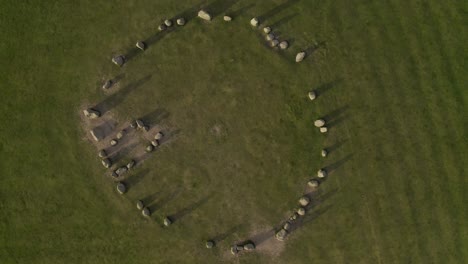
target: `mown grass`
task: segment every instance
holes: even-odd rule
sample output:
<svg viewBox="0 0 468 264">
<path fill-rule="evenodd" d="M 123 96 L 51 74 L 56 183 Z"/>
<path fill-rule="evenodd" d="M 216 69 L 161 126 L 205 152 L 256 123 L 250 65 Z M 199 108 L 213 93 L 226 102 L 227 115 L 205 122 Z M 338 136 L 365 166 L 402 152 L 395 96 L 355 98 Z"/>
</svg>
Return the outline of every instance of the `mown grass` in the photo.
<svg viewBox="0 0 468 264">
<path fill-rule="evenodd" d="M 258 3 L 254 1 L 216 2 L 211 7 L 220 12 L 225 6 L 238 15 L 230 24 L 217 17 L 211 24 L 196 20 L 158 40 L 145 52 L 134 57 L 121 70 L 110 63 L 111 55 L 128 52 L 136 41 L 153 35 L 160 20 L 199 5 L 193 1 L 128 1 L 67 3 L 46 1 L 30 3 L 4 0 L 0 6 L 0 23 L 3 37 L 0 46 L 2 92 L 0 138 L 1 163 L 0 170 L 0 262 L 5 263 L 258 263 L 463 263 L 467 260 L 466 191 L 467 129 L 466 108 L 466 6 L 460 2 L 414 1 L 275 1 Z M 85 140 L 78 113 L 84 102 L 95 104 L 108 98 L 99 89 L 102 79 L 123 74 L 121 86 L 130 85 L 150 74 L 151 80 L 110 102 L 121 121 L 151 113 L 165 113 L 165 118 L 156 118 L 159 124 L 177 133 L 171 141 L 128 178 L 131 188 L 125 197 L 118 196 L 110 179 L 105 177 L 93 147 Z M 320 203 L 314 210 L 312 220 L 291 235 L 280 255 L 272 256 L 262 251 L 233 258 L 226 255 L 229 245 L 280 223 L 303 191 L 305 183 L 320 167 L 336 168 L 320 189 Z M 261 15 L 292 43 L 290 50 L 280 55 L 262 45 L 259 34 L 248 25 L 249 18 Z M 142 219 L 134 207 L 134 201 L 141 198 L 152 200 L 156 212 L 151 221 Z M 321 115 L 335 119 L 330 131 L 325 137 L 312 127 L 312 121 Z M 292 63 L 295 51 L 318 44 L 319 48 L 302 64 Z M 204 240 L 225 234 L 215 251 L 204 249 Z M 177 215 L 179 220 L 167 230 L 160 226 L 163 215 Z M 313 103 L 307 101 L 306 92 L 317 87 L 323 94 Z M 319 157 L 320 148 L 338 145 L 326 160 Z M 212 133 L 214 125 L 222 128 L 217 136 Z"/>
</svg>

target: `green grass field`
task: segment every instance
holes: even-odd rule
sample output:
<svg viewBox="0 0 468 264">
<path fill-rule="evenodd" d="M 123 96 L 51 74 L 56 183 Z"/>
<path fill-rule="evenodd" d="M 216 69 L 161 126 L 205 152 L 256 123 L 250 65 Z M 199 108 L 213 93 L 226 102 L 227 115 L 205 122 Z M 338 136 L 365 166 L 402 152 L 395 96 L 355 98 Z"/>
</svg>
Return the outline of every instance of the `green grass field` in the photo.
<svg viewBox="0 0 468 264">
<path fill-rule="evenodd" d="M 0 107 L 0 263 L 396 263 L 468 263 L 467 187 L 468 135 L 467 100 L 467 4 L 462 1 L 332 1 L 292 0 L 256 1 L 252 0 L 201 2 L 191 0 L 125 1 L 20 1 L 0 0 L 0 85 L 2 93 Z M 122 122 L 145 115 L 172 133 L 173 138 L 128 176 L 129 191 L 124 197 L 116 193 L 114 183 L 100 163 L 94 146 L 87 141 L 80 117 L 82 106 L 103 103 Z M 313 209 L 304 224 L 281 243 L 260 242 L 255 252 L 232 256 L 228 249 L 233 243 L 249 239 L 262 242 L 266 232 L 286 219 L 305 190 L 306 182 L 323 166 L 333 171 L 315 194 Z M 187 17 L 203 5 L 217 16 L 210 24 L 193 17 L 185 26 L 164 35 L 155 35 L 162 20 L 184 12 Z M 250 26 L 249 19 L 258 15 L 293 45 L 286 51 L 278 52 L 266 47 L 261 33 Z M 152 44 L 147 51 L 136 53 L 122 69 L 110 63 L 112 56 L 132 50 L 136 41 L 150 38 Z M 102 80 L 119 75 L 123 77 L 113 97 L 101 91 Z M 155 211 L 151 219 L 144 219 L 135 207 L 135 200 L 147 199 Z M 324 136 L 312 124 L 319 116 L 331 120 L 330 131 Z M 300 64 L 294 62 L 295 53 L 306 48 L 314 51 Z M 165 215 L 176 216 L 176 223 L 164 229 L 160 223 Z M 218 238 L 217 247 L 211 250 L 204 248 L 204 240 Z M 320 97 L 311 103 L 306 94 L 313 89 L 319 90 Z M 323 147 L 333 147 L 328 158 L 319 157 Z M 223 14 L 233 14 L 234 20 L 230 24 L 222 20 Z"/>
</svg>

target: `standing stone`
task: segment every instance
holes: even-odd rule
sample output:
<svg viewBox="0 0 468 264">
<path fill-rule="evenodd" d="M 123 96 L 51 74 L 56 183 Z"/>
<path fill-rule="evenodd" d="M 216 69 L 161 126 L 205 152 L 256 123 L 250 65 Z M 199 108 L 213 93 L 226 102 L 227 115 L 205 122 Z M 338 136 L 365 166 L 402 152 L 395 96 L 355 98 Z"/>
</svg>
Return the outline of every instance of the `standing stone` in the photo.
<svg viewBox="0 0 468 264">
<path fill-rule="evenodd" d="M 306 212 L 305 208 L 301 207 L 297 210 L 297 214 L 300 216 L 304 216 L 306 213 Z"/>
<path fill-rule="evenodd" d="M 284 241 L 288 233 L 288 231 L 284 229 L 282 229 L 275 234 L 276 239 L 280 241 Z"/>
<path fill-rule="evenodd" d="M 178 18 L 176 21 L 177 25 L 180 26 L 184 26 L 186 24 L 186 20 L 183 18 Z"/>
<path fill-rule="evenodd" d="M 116 136 L 117 139 L 122 139 L 126 133 L 125 130 L 122 130 L 118 132 Z"/>
<path fill-rule="evenodd" d="M 295 221 L 298 217 L 298 215 L 295 211 L 293 214 L 289 219 L 289 221 Z"/>
<path fill-rule="evenodd" d="M 112 60 L 113 63 L 119 66 L 123 66 L 124 65 L 126 61 L 125 56 L 121 55 L 117 55 L 119 56 L 115 56 Z"/>
<path fill-rule="evenodd" d="M 115 169 L 115 173 L 119 176 L 121 176 L 127 173 L 128 169 L 126 166 L 123 166 L 121 167 L 116 170 Z"/>
<path fill-rule="evenodd" d="M 126 166 L 129 171 L 131 169 L 136 165 L 136 161 L 135 160 L 131 160 Z"/>
<path fill-rule="evenodd" d="M 320 183 L 319 181 L 315 179 L 312 179 L 307 183 L 309 187 L 313 188 L 317 188 L 318 187 Z"/>
<path fill-rule="evenodd" d="M 282 41 L 279 45 L 282 50 L 284 50 L 288 48 L 289 47 L 289 43 L 286 41 Z"/>
<path fill-rule="evenodd" d="M 233 245 L 232 247 L 231 245 L 231 252 L 233 255 L 237 255 L 239 252 L 238 248 L 237 250 L 237 245 Z"/>
<path fill-rule="evenodd" d="M 287 222 L 283 225 L 283 229 L 287 231 L 289 231 L 291 227 L 291 223 Z"/>
<path fill-rule="evenodd" d="M 308 94 L 309 99 L 312 101 L 316 99 L 317 95 L 315 91 L 310 91 Z"/>
<path fill-rule="evenodd" d="M 140 128 L 140 129 L 144 127 L 145 125 L 142 120 L 138 119 L 134 122 L 136 122 L 138 128 Z"/>
<path fill-rule="evenodd" d="M 206 241 L 206 248 L 210 249 L 214 247 L 215 246 L 215 242 L 211 240 L 207 240 L 209 241 Z"/>
<path fill-rule="evenodd" d="M 132 121 L 130 124 L 130 126 L 131 128 L 136 129 L 137 128 L 137 124 L 136 121 Z"/>
<path fill-rule="evenodd" d="M 136 43 L 136 47 L 139 49 L 144 51 L 146 48 L 146 44 L 144 42 L 140 41 Z"/>
<path fill-rule="evenodd" d="M 326 124 L 325 120 L 321 119 L 317 119 L 314 123 L 315 126 L 319 128 L 324 126 Z"/>
<path fill-rule="evenodd" d="M 111 146 L 116 146 L 118 143 L 119 142 L 115 139 L 112 139 L 110 142 Z"/>
<path fill-rule="evenodd" d="M 258 18 L 252 18 L 250 22 L 251 25 L 255 27 L 259 26 L 259 22 Z"/>
<path fill-rule="evenodd" d="M 106 151 L 103 149 L 104 150 L 100 150 L 98 154 L 99 157 L 102 158 L 106 157 L 107 155 Z"/>
<path fill-rule="evenodd" d="M 167 26 L 164 24 L 162 24 L 158 26 L 158 30 L 161 31 L 163 31 L 167 29 Z"/>
<path fill-rule="evenodd" d="M 168 217 L 165 217 L 163 222 L 164 226 L 168 226 L 172 224 L 172 220 Z"/>
<path fill-rule="evenodd" d="M 271 27 L 264 27 L 263 30 L 265 34 L 269 34 L 272 30 Z"/>
<path fill-rule="evenodd" d="M 150 144 L 150 145 L 147 146 L 145 150 L 147 151 L 145 152 L 149 152 L 148 153 L 153 151 L 154 150 L 154 146 Z"/>
<path fill-rule="evenodd" d="M 255 244 L 251 242 L 248 243 L 243 246 L 243 249 L 247 251 L 254 250 L 255 248 Z"/>
<path fill-rule="evenodd" d="M 209 13 L 204 10 L 200 10 L 198 13 L 198 17 L 199 17 L 204 20 L 211 21 L 212 17 Z"/>
<path fill-rule="evenodd" d="M 143 210 L 144 206 L 144 204 L 142 200 L 138 200 L 136 204 L 137 209 L 139 210 Z"/>
<path fill-rule="evenodd" d="M 141 128 L 146 132 L 150 131 L 149 130 L 149 126 L 146 125 Z"/>
<path fill-rule="evenodd" d="M 106 168 L 110 168 L 112 165 L 112 161 L 111 163 L 110 159 L 106 158 L 107 159 L 103 159 L 102 162 L 103 166 Z"/>
<path fill-rule="evenodd" d="M 108 80 L 103 84 L 102 89 L 106 90 L 111 88 L 113 84 L 113 81 L 112 80 Z"/>
<path fill-rule="evenodd" d="M 102 114 L 98 111 L 92 108 L 88 108 L 88 109 L 83 110 L 83 114 L 87 117 L 91 119 L 95 119 L 100 117 L 101 115 Z"/>
<path fill-rule="evenodd" d="M 159 145 L 159 141 L 157 140 L 153 140 L 152 142 L 151 140 L 151 145 L 155 147 L 158 147 Z"/>
<path fill-rule="evenodd" d="M 323 169 L 320 169 L 317 173 L 317 177 L 321 178 L 325 178 L 327 176 L 327 172 L 326 170 L 322 168 Z"/>
<path fill-rule="evenodd" d="M 173 24 L 172 20 L 166 19 L 164 22 L 164 23 L 167 27 L 171 27 Z"/>
<path fill-rule="evenodd" d="M 224 21 L 228 22 L 232 21 L 232 17 L 230 16 L 225 15 L 224 18 L 223 16 Z"/>
<path fill-rule="evenodd" d="M 268 41 L 273 41 L 271 40 L 275 39 L 275 37 L 272 33 L 268 33 L 270 34 L 267 34 L 266 39 Z"/>
<path fill-rule="evenodd" d="M 305 207 L 305 206 L 309 205 L 310 201 L 310 198 L 306 196 L 304 196 L 299 199 L 299 203 L 300 205 Z"/>
<path fill-rule="evenodd" d="M 320 130 L 321 133 L 324 133 L 328 132 L 328 128 L 326 127 L 321 127 Z"/>
<path fill-rule="evenodd" d="M 322 149 L 321 154 L 322 157 L 327 157 L 328 153 L 328 150 L 326 149 Z"/>
<path fill-rule="evenodd" d="M 142 215 L 146 217 L 150 217 L 151 216 L 151 212 L 149 208 L 148 207 L 144 207 L 142 210 Z"/>
<path fill-rule="evenodd" d="M 306 55 L 307 54 L 303 51 L 301 52 L 299 52 L 296 56 L 296 62 L 300 62 L 303 61 Z"/>
<path fill-rule="evenodd" d="M 117 191 L 121 194 L 123 194 L 127 192 L 127 188 L 125 184 L 121 182 L 119 182 L 116 187 Z"/>
<path fill-rule="evenodd" d="M 157 140 L 161 140 L 163 137 L 164 136 L 162 132 L 158 132 L 155 136 L 154 139 Z"/>
<path fill-rule="evenodd" d="M 270 43 L 271 47 L 275 47 L 278 46 L 279 42 L 277 39 L 273 39 Z"/>
</svg>

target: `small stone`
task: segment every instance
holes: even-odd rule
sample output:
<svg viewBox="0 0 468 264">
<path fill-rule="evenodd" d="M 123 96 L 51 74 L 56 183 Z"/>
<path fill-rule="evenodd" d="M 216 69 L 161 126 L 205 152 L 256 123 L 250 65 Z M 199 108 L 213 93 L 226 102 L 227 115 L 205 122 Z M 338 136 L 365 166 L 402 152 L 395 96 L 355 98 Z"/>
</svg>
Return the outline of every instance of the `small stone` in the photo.
<svg viewBox="0 0 468 264">
<path fill-rule="evenodd" d="M 100 150 L 98 154 L 99 157 L 102 158 L 106 157 L 107 155 L 106 151 L 104 150 Z"/>
<path fill-rule="evenodd" d="M 114 171 L 112 171 L 111 175 L 113 178 L 117 178 L 118 176 L 116 172 Z"/>
<path fill-rule="evenodd" d="M 279 42 L 277 39 L 273 39 L 270 43 L 271 47 L 275 47 L 278 46 Z"/>
<path fill-rule="evenodd" d="M 106 168 L 110 168 L 112 165 L 112 161 L 111 163 L 110 159 L 106 158 L 107 159 L 103 159 L 102 162 L 103 166 Z"/>
<path fill-rule="evenodd" d="M 314 123 L 315 126 L 319 128 L 324 126 L 326 124 L 325 120 L 321 119 L 317 119 Z"/>
<path fill-rule="evenodd" d="M 119 142 L 115 139 L 112 139 L 110 142 L 111 146 L 116 146 L 118 143 Z"/>
<path fill-rule="evenodd" d="M 288 231 L 284 229 L 282 229 L 275 234 L 276 239 L 280 241 L 284 241 L 288 233 Z"/>
<path fill-rule="evenodd" d="M 271 27 L 264 27 L 263 30 L 265 34 L 269 34 L 272 30 Z"/>
<path fill-rule="evenodd" d="M 290 221 L 294 221 L 298 218 L 298 214 L 295 212 L 293 214 L 289 219 Z"/>
<path fill-rule="evenodd" d="M 172 220 L 168 217 L 165 217 L 163 222 L 164 224 L 164 226 L 168 226 L 172 224 Z"/>
<path fill-rule="evenodd" d="M 103 84 L 102 89 L 106 90 L 112 87 L 113 83 L 113 82 L 112 80 L 108 80 Z"/>
<path fill-rule="evenodd" d="M 267 34 L 266 39 L 267 41 L 271 41 L 276 38 L 275 37 L 272 33 L 271 33 L 269 34 Z"/>
<path fill-rule="evenodd" d="M 239 252 L 237 248 L 237 245 L 233 245 L 232 247 L 231 245 L 231 252 L 233 255 L 237 255 Z"/>
<path fill-rule="evenodd" d="M 146 125 L 142 127 L 143 131 L 148 132 L 149 130 L 149 126 Z"/>
<path fill-rule="evenodd" d="M 225 22 L 226 21 L 228 22 L 232 21 L 232 17 L 230 16 L 225 15 L 223 18 Z"/>
<path fill-rule="evenodd" d="M 207 240 L 209 241 L 206 241 L 206 248 L 210 249 L 214 247 L 215 246 L 215 242 L 211 240 Z"/>
<path fill-rule="evenodd" d="M 135 160 L 131 160 L 126 166 L 129 171 L 131 169 L 136 165 L 136 161 Z"/>
<path fill-rule="evenodd" d="M 118 132 L 116 136 L 117 139 L 122 139 L 126 133 L 126 131 L 124 130 L 122 130 Z"/>
<path fill-rule="evenodd" d="M 164 134 L 162 132 L 158 132 L 155 136 L 154 139 L 157 140 L 161 140 L 163 138 Z"/>
<path fill-rule="evenodd" d="M 312 101 L 316 99 L 317 95 L 315 91 L 310 91 L 308 94 L 309 99 Z"/>
<path fill-rule="evenodd" d="M 284 50 L 288 48 L 289 47 L 289 43 L 287 41 L 283 41 L 279 44 L 280 48 L 280 49 Z"/>
<path fill-rule="evenodd" d="M 241 245 L 236 245 L 236 248 L 238 252 L 245 250 L 243 249 L 245 248 Z"/>
<path fill-rule="evenodd" d="M 165 31 L 167 28 L 168 27 L 164 24 L 162 24 L 158 26 L 158 30 L 161 31 Z"/>
<path fill-rule="evenodd" d="M 115 169 L 115 173 L 119 176 L 121 176 L 127 173 L 128 170 L 126 166 L 123 166 L 121 167 L 116 170 Z"/>
<path fill-rule="evenodd" d="M 328 153 L 328 150 L 326 149 L 322 149 L 321 154 L 322 157 L 327 157 Z"/>
<path fill-rule="evenodd" d="M 173 24 L 173 22 L 171 20 L 167 19 L 164 21 L 164 23 L 167 27 L 171 27 Z"/>
<path fill-rule="evenodd" d="M 186 24 L 186 20 L 183 18 L 178 18 L 176 21 L 177 25 L 180 26 L 184 26 Z"/>
<path fill-rule="evenodd" d="M 136 47 L 139 49 L 144 51 L 146 48 L 146 44 L 144 42 L 140 41 L 136 43 Z"/>
<path fill-rule="evenodd" d="M 125 184 L 121 182 L 118 183 L 116 188 L 119 193 L 122 194 L 126 193 L 127 192 L 127 188 Z"/>
<path fill-rule="evenodd" d="M 317 173 L 317 177 L 321 178 L 325 178 L 327 176 L 327 172 L 326 170 L 322 168 L 323 169 L 320 169 Z"/>
<path fill-rule="evenodd" d="M 243 246 L 244 250 L 251 251 L 249 250 L 254 250 L 255 248 L 255 244 L 253 243 L 248 243 Z"/>
<path fill-rule="evenodd" d="M 296 62 L 300 62 L 303 61 L 306 55 L 306 53 L 302 51 L 303 52 L 299 52 L 296 56 Z"/>
<path fill-rule="evenodd" d="M 138 128 L 140 128 L 140 129 L 144 127 L 145 125 L 142 120 L 138 119 L 134 121 L 136 122 Z"/>
<path fill-rule="evenodd" d="M 83 114 L 87 117 L 91 119 L 95 119 L 100 117 L 101 115 L 102 114 L 98 111 L 94 109 L 90 108 L 89 108 L 85 110 L 83 110 Z"/>
<path fill-rule="evenodd" d="M 137 209 L 139 210 L 143 210 L 144 206 L 144 204 L 142 200 L 138 200 L 136 204 Z"/>
<path fill-rule="evenodd" d="M 306 213 L 306 212 L 305 208 L 302 207 L 297 210 L 297 214 L 300 216 L 304 216 Z"/>
<path fill-rule="evenodd" d="M 291 224 L 288 222 L 287 222 L 283 225 L 283 229 L 287 231 L 289 231 L 291 227 Z"/>
<path fill-rule="evenodd" d="M 204 10 L 200 10 L 198 13 L 198 17 L 199 17 L 204 20 L 211 21 L 212 18 L 210 14 Z"/>
<path fill-rule="evenodd" d="M 153 140 L 152 142 L 151 140 L 151 145 L 155 147 L 158 147 L 159 145 L 159 141 L 157 140 Z"/>
<path fill-rule="evenodd" d="M 126 56 L 120 55 L 116 56 L 112 59 L 112 61 L 113 63 L 119 66 L 123 66 L 124 65 L 126 60 L 125 57 Z"/>
<path fill-rule="evenodd" d="M 142 215 L 146 217 L 150 217 L 151 216 L 151 212 L 149 208 L 148 207 L 144 207 L 142 210 Z"/>
<path fill-rule="evenodd" d="M 299 203 L 300 205 L 305 207 L 305 206 L 309 205 L 310 201 L 310 198 L 306 196 L 304 196 L 299 199 Z"/>
<path fill-rule="evenodd" d="M 149 152 L 148 153 L 153 151 L 154 150 L 154 146 L 152 145 L 148 145 L 145 150 L 147 151 L 145 152 Z"/>
<path fill-rule="evenodd" d="M 138 128 L 137 127 L 137 125 L 136 121 L 134 121 L 130 123 L 130 127 L 134 129 Z"/>
<path fill-rule="evenodd" d="M 251 25 L 255 27 L 257 27 L 259 25 L 259 21 L 258 18 L 252 18 L 250 22 Z"/>
<path fill-rule="evenodd" d="M 309 187 L 316 188 L 318 187 L 320 183 L 319 181 L 315 179 L 312 179 L 307 183 Z"/>
<path fill-rule="evenodd" d="M 328 128 L 326 127 L 321 127 L 320 130 L 321 133 L 324 133 L 328 132 Z"/>
</svg>

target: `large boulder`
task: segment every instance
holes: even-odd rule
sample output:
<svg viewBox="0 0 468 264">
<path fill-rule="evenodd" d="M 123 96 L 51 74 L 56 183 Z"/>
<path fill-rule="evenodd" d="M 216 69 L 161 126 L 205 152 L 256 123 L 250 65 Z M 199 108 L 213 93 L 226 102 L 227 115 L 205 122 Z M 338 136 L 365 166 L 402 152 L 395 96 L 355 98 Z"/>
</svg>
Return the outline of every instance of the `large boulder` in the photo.
<svg viewBox="0 0 468 264">
<path fill-rule="evenodd" d="M 116 146 L 118 144 L 118 140 L 114 139 L 113 138 L 110 142 L 111 146 Z"/>
<path fill-rule="evenodd" d="M 316 99 L 317 97 L 317 95 L 315 91 L 310 91 L 308 94 L 309 99 L 312 101 Z"/>
<path fill-rule="evenodd" d="M 207 241 L 206 242 L 206 248 L 210 248 L 209 249 L 214 247 L 215 246 L 215 242 L 213 240 L 209 240 Z"/>
<path fill-rule="evenodd" d="M 186 20 L 183 18 L 178 18 L 176 21 L 177 25 L 180 26 L 184 26 L 186 24 Z"/>
<path fill-rule="evenodd" d="M 293 214 L 289 219 L 289 221 L 293 222 L 294 221 L 298 218 L 298 215 L 295 211 Z"/>
<path fill-rule="evenodd" d="M 327 171 L 323 168 L 321 169 L 317 172 L 317 177 L 321 178 L 325 178 L 327 175 Z"/>
<path fill-rule="evenodd" d="M 319 128 L 324 126 L 326 124 L 325 120 L 321 119 L 317 119 L 314 123 L 315 126 Z"/>
<path fill-rule="evenodd" d="M 291 223 L 290 222 L 286 222 L 283 226 L 283 228 L 284 230 L 289 231 L 291 228 Z"/>
<path fill-rule="evenodd" d="M 161 31 L 163 31 L 167 29 L 167 26 L 164 24 L 162 24 L 158 26 L 158 30 Z"/>
<path fill-rule="evenodd" d="M 161 140 L 163 138 L 164 134 L 162 132 L 158 132 L 155 136 L 154 139 L 157 140 Z"/>
<path fill-rule="evenodd" d="M 112 165 L 112 163 L 110 159 L 106 158 L 107 159 L 103 159 L 102 162 L 103 166 L 106 168 L 110 168 Z"/>
<path fill-rule="evenodd" d="M 122 176 L 127 173 L 128 170 L 126 166 L 122 166 L 115 170 L 115 172 L 118 176 Z"/>
<path fill-rule="evenodd" d="M 317 179 L 311 179 L 307 184 L 308 186 L 312 188 L 316 188 L 319 187 L 320 183 Z"/>
<path fill-rule="evenodd" d="M 110 89 L 112 86 L 113 85 L 113 81 L 112 80 L 108 80 L 103 84 L 102 88 L 105 90 Z"/>
<path fill-rule="evenodd" d="M 142 215 L 146 217 L 150 217 L 151 216 L 151 212 L 149 208 L 148 207 L 144 207 L 142 210 Z"/>
<path fill-rule="evenodd" d="M 271 47 L 277 47 L 279 43 L 280 42 L 276 39 L 273 39 L 270 43 Z"/>
<path fill-rule="evenodd" d="M 126 166 L 129 171 L 131 169 L 136 165 L 136 161 L 135 160 L 131 160 Z"/>
<path fill-rule="evenodd" d="M 119 56 L 115 56 L 112 60 L 113 63 L 119 66 L 123 66 L 124 65 L 126 61 L 125 56 L 121 55 L 117 55 Z"/>
<path fill-rule="evenodd" d="M 122 139 L 126 133 L 126 131 L 124 130 L 122 130 L 118 132 L 116 136 L 117 139 Z"/>
<path fill-rule="evenodd" d="M 286 41 L 281 41 L 279 45 L 280 47 L 280 49 L 284 50 L 288 48 L 289 47 L 289 43 Z"/>
<path fill-rule="evenodd" d="M 140 41 L 136 43 L 136 47 L 139 49 L 144 51 L 146 48 L 146 44 L 144 42 Z"/>
<path fill-rule="evenodd" d="M 298 53 L 297 52 L 296 58 L 296 62 L 300 62 L 303 61 L 306 55 L 307 54 L 303 51 Z"/>
<path fill-rule="evenodd" d="M 212 16 L 206 11 L 204 10 L 200 10 L 198 13 L 198 17 L 199 17 L 204 20 L 210 21 L 212 20 Z"/>
<path fill-rule="evenodd" d="M 95 119 L 100 117 L 101 115 L 102 114 L 98 111 L 92 108 L 89 108 L 84 110 L 83 109 L 83 113 L 87 118 L 91 119 Z"/>
<path fill-rule="evenodd" d="M 328 132 L 328 128 L 324 126 L 325 127 L 321 127 L 320 130 L 321 133 L 327 133 Z"/>
<path fill-rule="evenodd" d="M 105 138 L 105 134 L 103 130 L 98 127 L 96 128 L 95 128 L 91 130 L 90 129 L 90 133 L 93 139 L 97 142 L 98 142 L 103 139 Z"/>
<path fill-rule="evenodd" d="M 267 27 L 269 26 L 263 28 L 263 32 L 266 34 L 268 34 L 272 31 L 271 27 Z"/>
<path fill-rule="evenodd" d="M 121 182 L 119 182 L 116 187 L 116 188 L 118 192 L 118 193 L 123 194 L 127 192 L 127 188 L 125 184 Z"/>
<path fill-rule="evenodd" d="M 151 143 L 152 146 L 157 147 L 158 147 L 160 143 L 159 142 L 158 140 L 152 140 Z"/>
<path fill-rule="evenodd" d="M 223 16 L 224 21 L 228 22 L 232 21 L 232 17 L 230 16 L 225 15 L 224 18 Z"/>
<path fill-rule="evenodd" d="M 150 145 L 146 145 L 148 146 L 145 148 L 146 153 L 147 151 L 148 153 L 153 151 L 154 150 L 154 146 L 151 144 Z"/>
<path fill-rule="evenodd" d="M 310 198 L 306 196 L 304 196 L 299 199 L 299 203 L 300 205 L 305 207 L 305 206 L 309 205 L 310 201 Z"/>
<path fill-rule="evenodd" d="M 173 24 L 172 20 L 168 19 L 167 18 L 164 22 L 164 23 L 167 27 L 171 27 Z"/>
<path fill-rule="evenodd" d="M 98 156 L 101 158 L 105 158 L 107 155 L 106 151 L 103 149 L 104 150 L 100 150 L 98 153 Z"/>
<path fill-rule="evenodd" d="M 135 121 L 137 125 L 137 127 L 141 129 L 145 127 L 145 125 L 143 121 L 139 119 L 135 120 Z"/>
<path fill-rule="evenodd" d="M 305 208 L 301 207 L 299 208 L 298 208 L 297 213 L 299 216 L 303 216 L 307 213 L 306 212 Z"/>
<path fill-rule="evenodd" d="M 165 217 L 163 221 L 164 226 L 170 226 L 172 224 L 172 220 L 168 217 Z"/>
<path fill-rule="evenodd" d="M 284 241 L 286 238 L 288 234 L 288 231 L 284 229 L 282 229 L 275 234 L 276 239 L 280 241 Z"/>
<path fill-rule="evenodd" d="M 266 35 L 266 39 L 267 41 L 271 41 L 275 39 L 275 36 L 271 33 L 270 33 Z"/>
<path fill-rule="evenodd" d="M 328 155 L 328 150 L 326 149 L 322 149 L 321 154 L 322 157 L 327 157 Z"/>
<path fill-rule="evenodd" d="M 136 204 L 137 209 L 140 210 L 144 210 L 142 209 L 146 206 L 144 206 L 144 202 L 142 200 L 138 200 Z"/>
<path fill-rule="evenodd" d="M 255 244 L 252 242 L 250 242 L 246 244 L 243 246 L 243 249 L 247 251 L 254 250 L 255 248 Z"/>
<path fill-rule="evenodd" d="M 258 18 L 253 18 L 250 20 L 250 24 L 255 27 L 258 27 L 259 26 L 259 22 Z"/>
</svg>

